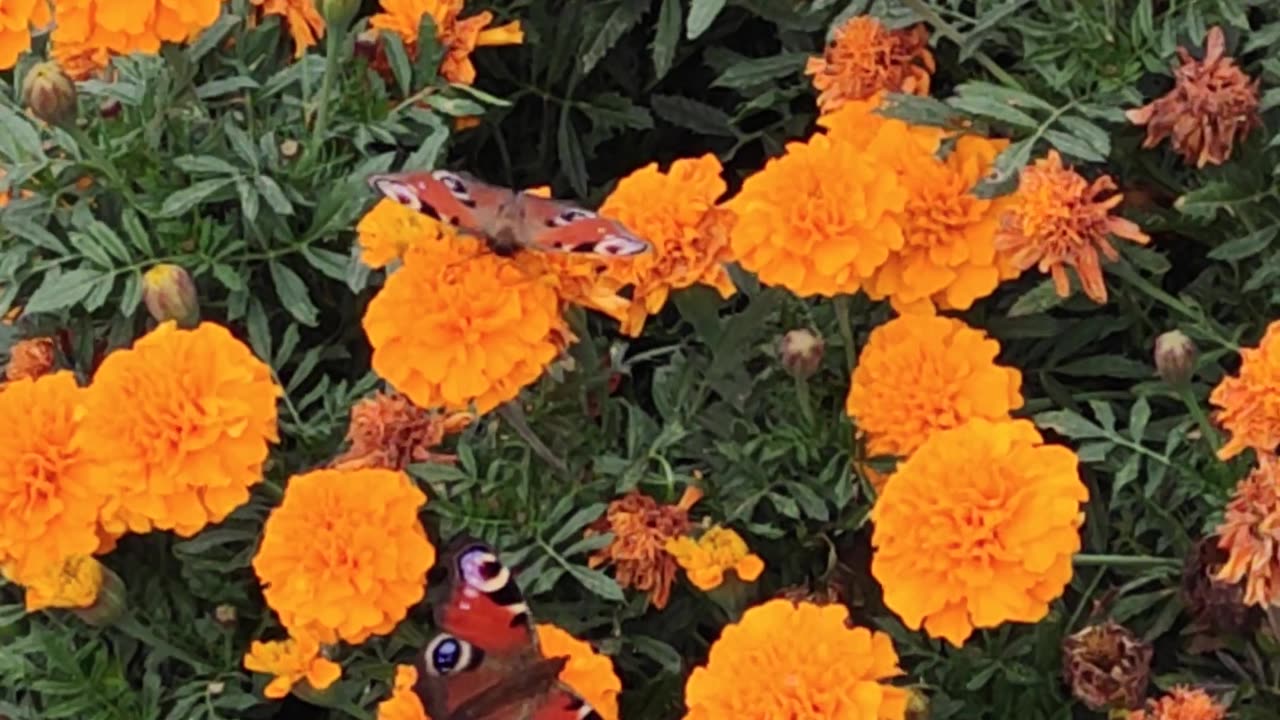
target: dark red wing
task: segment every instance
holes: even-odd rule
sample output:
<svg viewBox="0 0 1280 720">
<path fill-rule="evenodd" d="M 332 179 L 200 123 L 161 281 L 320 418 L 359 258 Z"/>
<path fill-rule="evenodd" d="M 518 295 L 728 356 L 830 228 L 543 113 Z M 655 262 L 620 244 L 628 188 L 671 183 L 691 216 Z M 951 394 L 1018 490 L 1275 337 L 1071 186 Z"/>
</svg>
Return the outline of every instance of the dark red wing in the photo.
<svg viewBox="0 0 1280 720">
<path fill-rule="evenodd" d="M 572 690 L 562 684 L 559 684 L 549 692 L 545 703 L 536 709 L 531 720 L 602 720 L 602 716 Z"/>
<path fill-rule="evenodd" d="M 466 541 L 450 554 L 449 587 L 446 602 L 435 609 L 436 620 L 441 629 L 489 653 L 508 653 L 527 648 L 536 648 L 536 641 L 530 621 L 529 609 L 511 571 L 502 564 L 493 549 L 483 543 Z"/>
</svg>

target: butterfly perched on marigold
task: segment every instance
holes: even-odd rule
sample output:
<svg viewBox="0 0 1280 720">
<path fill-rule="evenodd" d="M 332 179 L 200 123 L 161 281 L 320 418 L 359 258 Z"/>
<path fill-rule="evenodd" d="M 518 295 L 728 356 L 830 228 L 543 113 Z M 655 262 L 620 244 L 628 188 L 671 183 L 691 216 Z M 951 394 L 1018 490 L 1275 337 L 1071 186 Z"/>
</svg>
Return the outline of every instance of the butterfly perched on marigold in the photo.
<svg viewBox="0 0 1280 720">
<path fill-rule="evenodd" d="M 608 257 L 625 257 L 651 251 L 651 244 L 638 237 L 617 221 L 570 203 L 485 183 L 466 173 L 443 170 L 375 174 L 369 177 L 368 184 L 383 195 L 405 206 L 483 238 L 494 253 L 508 257 L 520 249 L 575 253 Z"/>
<path fill-rule="evenodd" d="M 415 659 L 418 680 L 414 689 L 433 720 L 602 720 L 601 715 L 558 677 L 568 661 L 567 657 L 543 658 L 528 608 L 510 570 L 498 558 L 493 549 L 484 543 L 464 537 L 454 541 L 444 554 L 444 601 L 434 607 L 435 623 L 443 631 L 431 639 Z"/>
</svg>

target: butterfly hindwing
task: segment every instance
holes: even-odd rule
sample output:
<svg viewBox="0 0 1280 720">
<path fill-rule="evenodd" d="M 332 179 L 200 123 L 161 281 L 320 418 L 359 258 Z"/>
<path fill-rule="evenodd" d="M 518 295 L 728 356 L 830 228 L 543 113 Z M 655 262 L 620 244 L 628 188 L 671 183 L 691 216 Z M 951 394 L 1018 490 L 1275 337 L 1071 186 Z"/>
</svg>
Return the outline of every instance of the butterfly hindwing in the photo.
<svg viewBox="0 0 1280 720">
<path fill-rule="evenodd" d="M 370 186 L 385 196 L 409 208 L 423 213 L 465 231 L 487 237 L 498 232 L 503 214 L 512 210 L 515 194 L 507 189 L 481 182 L 468 174 L 443 170 L 378 174 L 367 179 Z"/>
<path fill-rule="evenodd" d="M 519 210 L 520 222 L 516 229 L 520 245 L 546 251 L 580 253 L 612 257 L 631 256 L 651 250 L 649 243 L 637 237 L 617 221 L 601 216 L 596 213 L 566 202 L 520 193 L 516 199 Z"/>
</svg>

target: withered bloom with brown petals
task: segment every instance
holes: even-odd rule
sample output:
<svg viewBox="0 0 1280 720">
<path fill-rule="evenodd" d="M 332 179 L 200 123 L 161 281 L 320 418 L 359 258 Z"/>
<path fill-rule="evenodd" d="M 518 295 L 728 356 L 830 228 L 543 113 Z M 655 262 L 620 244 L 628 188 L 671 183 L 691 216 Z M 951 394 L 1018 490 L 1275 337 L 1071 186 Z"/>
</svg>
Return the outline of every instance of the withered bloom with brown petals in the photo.
<svg viewBox="0 0 1280 720">
<path fill-rule="evenodd" d="M 1182 64 L 1174 69 L 1175 86 L 1170 92 L 1145 106 L 1127 111 L 1125 116 L 1136 125 L 1146 126 L 1147 133 L 1142 147 L 1151 148 L 1168 137 L 1174 150 L 1188 163 L 1202 169 L 1206 164 L 1220 165 L 1228 159 L 1236 142 L 1242 142 L 1253 129 L 1260 127 L 1258 79 L 1250 79 L 1225 52 L 1224 32 L 1216 26 L 1208 30 L 1204 58 L 1197 62 L 1183 46 L 1176 49 Z"/>
<path fill-rule="evenodd" d="M 1107 621 L 1101 624 L 1089 626 L 1063 640 L 1063 665 L 1065 679 L 1074 696 L 1095 712 L 1113 709 L 1133 709 L 1141 706 L 1149 681 L 1153 649 L 1126 628 L 1113 621 Z"/>
<path fill-rule="evenodd" d="M 679 568 L 676 560 L 665 548 L 668 540 L 687 533 L 693 527 L 688 514 L 690 509 L 703 495 L 697 488 L 689 487 L 677 505 L 665 505 L 635 490 L 611 503 L 604 515 L 587 529 L 586 536 L 612 532 L 614 537 L 610 544 L 588 558 L 590 568 L 612 563 L 615 568 L 617 581 L 623 588 L 632 588 L 649 594 L 655 608 L 662 609 L 668 604 L 671 586 Z"/>
<path fill-rule="evenodd" d="M 19 341 L 10 348 L 10 358 L 5 370 L 5 377 L 9 382 L 27 378 L 34 379 L 47 374 L 53 369 L 55 358 L 55 344 L 52 337 L 38 337 Z"/>
<path fill-rule="evenodd" d="M 1244 604 L 1244 588 L 1239 584 L 1227 583 L 1215 578 L 1229 555 L 1219 546 L 1217 536 L 1209 536 L 1199 540 L 1188 554 L 1184 564 L 1180 590 L 1182 600 L 1192 620 L 1192 630 L 1213 635 L 1237 633 L 1247 628 L 1253 618 L 1250 608 Z"/>
<path fill-rule="evenodd" d="M 1280 462 L 1273 456 L 1259 452 L 1259 464 L 1249 475 L 1238 483 L 1233 497 L 1228 503 L 1222 524 L 1217 529 L 1219 547 L 1228 552 L 1228 558 L 1216 575 L 1216 579 L 1230 583 L 1244 582 L 1244 601 L 1247 606 L 1280 606 Z"/>
<path fill-rule="evenodd" d="M 332 461 L 331 466 L 340 469 L 354 469 L 377 468 L 403 470 L 412 463 L 427 462 L 453 462 L 454 456 L 433 451 L 450 434 L 457 433 L 474 420 L 469 413 L 444 413 L 429 411 L 419 408 L 402 395 L 378 392 L 357 402 L 351 409 L 351 418 L 346 438 L 350 443 L 349 449 Z"/>
<path fill-rule="evenodd" d="M 813 85 L 820 93 L 817 103 L 823 113 L 830 112 L 850 101 L 864 100 L 882 91 L 928 96 L 932 73 L 935 69 L 935 60 L 928 48 L 928 32 L 924 24 L 891 31 L 873 16 L 863 15 L 851 18 L 837 29 L 821 57 L 810 57 L 804 73 L 813 76 Z"/>
</svg>

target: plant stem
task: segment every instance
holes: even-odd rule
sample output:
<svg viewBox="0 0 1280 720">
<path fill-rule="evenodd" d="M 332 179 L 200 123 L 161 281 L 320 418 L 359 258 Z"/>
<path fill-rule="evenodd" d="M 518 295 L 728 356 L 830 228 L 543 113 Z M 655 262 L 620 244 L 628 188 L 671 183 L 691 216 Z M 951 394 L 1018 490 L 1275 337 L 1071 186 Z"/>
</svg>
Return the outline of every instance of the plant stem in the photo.
<svg viewBox="0 0 1280 720">
<path fill-rule="evenodd" d="M 850 321 L 850 302 L 848 296 L 841 295 L 834 298 L 834 307 L 845 351 L 847 368 L 852 370 L 856 363 L 856 346 Z"/>
<path fill-rule="evenodd" d="M 808 379 L 801 377 L 795 377 L 795 383 L 797 400 L 803 419 L 810 428 L 814 427 L 815 421 Z"/>
<path fill-rule="evenodd" d="M 328 129 L 330 110 L 334 80 L 339 71 L 340 49 L 344 37 L 343 33 L 330 30 L 326 35 L 326 56 L 325 69 L 320 90 L 317 120 L 312 132 L 312 137 L 307 149 L 308 160 L 313 160 L 320 147 L 323 143 Z"/>
<path fill-rule="evenodd" d="M 1221 446 L 1221 438 L 1217 430 L 1209 420 L 1202 406 L 1193 393 L 1189 384 L 1183 382 L 1177 389 L 1178 395 L 1199 427 L 1204 440 L 1209 444 L 1210 448 L 1215 454 Z"/>
<path fill-rule="evenodd" d="M 1118 555 L 1076 554 L 1073 559 L 1073 564 L 1077 567 L 1105 566 L 1110 567 L 1179 567 L 1182 563 L 1180 559 L 1154 556 L 1136 555 Z"/>
<path fill-rule="evenodd" d="M 963 45 L 966 37 L 957 30 L 921 0 L 902 0 L 905 5 L 931 25 L 942 35 L 959 45 Z M 1021 85 L 992 59 L 982 51 L 975 51 L 972 56 L 979 64 L 1002 83 L 1011 88 L 1022 89 Z"/>
</svg>

